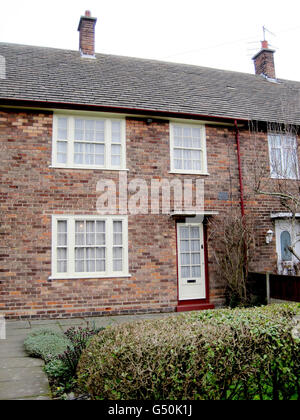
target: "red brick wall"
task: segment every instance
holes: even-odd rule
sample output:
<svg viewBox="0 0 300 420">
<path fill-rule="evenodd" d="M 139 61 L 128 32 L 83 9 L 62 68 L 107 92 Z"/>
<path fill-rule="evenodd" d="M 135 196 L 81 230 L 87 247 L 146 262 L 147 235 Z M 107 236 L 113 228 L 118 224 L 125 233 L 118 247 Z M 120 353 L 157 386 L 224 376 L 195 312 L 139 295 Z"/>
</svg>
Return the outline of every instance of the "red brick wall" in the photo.
<svg viewBox="0 0 300 420">
<path fill-rule="evenodd" d="M 117 180 L 119 172 L 94 170 L 75 170 L 51 168 L 52 128 L 52 114 L 47 112 L 19 111 L 0 111 L 1 188 L 0 193 L 0 238 L 1 242 L 0 259 L 0 310 L 10 317 L 59 317 L 156 311 L 174 311 L 177 301 L 176 240 L 175 221 L 167 215 L 129 215 L 129 266 L 130 278 L 63 280 L 47 280 L 51 274 L 51 214 L 96 214 L 96 185 L 99 179 L 107 178 Z M 209 176 L 202 176 L 205 181 L 205 209 L 231 212 L 232 206 L 238 207 L 240 198 L 239 191 L 237 160 L 234 128 L 217 126 L 206 126 Z M 136 118 L 126 118 L 128 181 L 138 176 L 150 183 L 152 177 L 172 179 L 175 175 L 170 174 L 169 125 L 167 121 L 155 121 L 148 126 L 144 120 Z M 247 210 L 256 212 L 258 219 L 258 243 L 260 247 L 255 265 L 262 269 L 272 267 L 274 262 L 274 244 L 268 247 L 264 241 L 265 234 L 271 225 L 269 203 L 260 197 L 245 204 Z M 215 277 L 211 250 L 208 244 L 208 261 L 210 277 L 210 301 L 218 306 L 224 302 L 224 285 Z M 249 134 L 246 130 L 241 136 L 242 158 L 249 159 Z M 228 192 L 229 200 L 219 200 L 219 192 Z M 262 135 L 262 148 L 267 153 L 266 135 Z M 178 175 L 178 179 L 191 178 L 191 175 Z"/>
</svg>

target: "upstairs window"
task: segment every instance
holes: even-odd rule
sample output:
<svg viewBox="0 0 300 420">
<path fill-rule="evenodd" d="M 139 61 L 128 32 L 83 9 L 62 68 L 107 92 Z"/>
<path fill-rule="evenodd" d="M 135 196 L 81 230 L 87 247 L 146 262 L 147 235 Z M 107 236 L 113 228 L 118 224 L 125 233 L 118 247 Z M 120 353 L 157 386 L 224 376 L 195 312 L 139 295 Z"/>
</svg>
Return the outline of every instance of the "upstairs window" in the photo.
<svg viewBox="0 0 300 420">
<path fill-rule="evenodd" d="M 205 135 L 205 126 L 203 125 L 178 124 L 172 123 L 170 126 L 170 132 L 171 172 L 180 173 L 203 174 L 207 174 L 206 148 Z"/>
<path fill-rule="evenodd" d="M 268 138 L 269 146 L 270 168 L 271 178 L 288 179 L 299 179 L 298 157 L 297 144 L 297 140 L 295 136 L 278 134 L 269 134 Z"/>
<path fill-rule="evenodd" d="M 66 168 L 101 169 L 119 170 L 126 168 L 125 131 L 125 121 L 120 119 L 106 118 L 99 118 L 76 116 L 70 116 L 55 114 L 53 121 L 53 149 L 52 166 Z"/>
</svg>

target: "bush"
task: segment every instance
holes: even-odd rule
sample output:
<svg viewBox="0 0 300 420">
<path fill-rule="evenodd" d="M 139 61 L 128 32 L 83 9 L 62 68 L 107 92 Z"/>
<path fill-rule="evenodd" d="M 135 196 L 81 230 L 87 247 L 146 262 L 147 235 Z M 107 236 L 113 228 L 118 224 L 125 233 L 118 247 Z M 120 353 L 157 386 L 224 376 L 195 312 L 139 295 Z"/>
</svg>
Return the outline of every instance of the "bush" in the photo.
<svg viewBox="0 0 300 420">
<path fill-rule="evenodd" d="M 68 373 L 69 377 L 75 376 L 78 362 L 83 350 L 85 349 L 88 343 L 92 336 L 93 336 L 105 328 L 94 329 L 96 328 L 90 328 L 72 327 L 65 332 L 65 336 L 69 339 L 73 346 L 68 346 L 68 348 L 61 354 L 58 357 L 60 361 L 63 365 Z"/>
<path fill-rule="evenodd" d="M 25 349 L 29 356 L 40 358 L 47 362 L 48 362 L 54 358 L 57 358 L 59 354 L 63 353 L 67 348 L 72 346 L 71 341 L 62 333 L 56 332 L 52 330 L 48 329 L 41 329 L 33 332 L 25 339 L 24 343 Z"/>
<path fill-rule="evenodd" d="M 230 399 L 293 399 L 300 398 L 299 385 L 300 362 L 299 357 L 300 343 L 291 336 L 292 320 L 300 305 L 275 305 L 266 307 L 229 310 L 231 309 L 196 312 L 154 321 L 143 321 L 132 324 L 125 324 L 107 329 L 99 335 L 93 338 L 87 348 L 82 354 L 78 367 L 78 384 L 95 399 L 205 399 L 209 400 Z"/>
</svg>

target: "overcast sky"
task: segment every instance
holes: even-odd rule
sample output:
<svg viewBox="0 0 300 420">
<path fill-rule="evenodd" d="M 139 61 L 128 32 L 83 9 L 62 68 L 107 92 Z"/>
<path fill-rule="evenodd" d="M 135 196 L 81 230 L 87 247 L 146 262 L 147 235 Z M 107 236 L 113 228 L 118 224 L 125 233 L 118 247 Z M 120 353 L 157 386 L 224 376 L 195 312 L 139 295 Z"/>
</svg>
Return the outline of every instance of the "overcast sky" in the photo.
<svg viewBox="0 0 300 420">
<path fill-rule="evenodd" d="M 263 25 L 274 34 L 266 33 L 266 37 L 276 52 L 275 56 L 276 76 L 280 78 L 300 81 L 300 58 L 299 49 L 300 27 L 300 0 L 286 0 L 282 2 L 267 0 L 228 0 L 224 1 L 178 0 L 53 0 L 49 1 L 23 0 L 2 0 L 0 6 L 0 41 L 7 42 L 78 50 L 78 34 L 77 29 L 80 17 L 87 10 L 91 10 L 93 16 L 98 18 L 96 29 L 96 52 L 171 61 L 230 70 L 253 73 L 254 69 L 251 58 L 259 50 L 260 42 L 263 38 Z"/>
</svg>

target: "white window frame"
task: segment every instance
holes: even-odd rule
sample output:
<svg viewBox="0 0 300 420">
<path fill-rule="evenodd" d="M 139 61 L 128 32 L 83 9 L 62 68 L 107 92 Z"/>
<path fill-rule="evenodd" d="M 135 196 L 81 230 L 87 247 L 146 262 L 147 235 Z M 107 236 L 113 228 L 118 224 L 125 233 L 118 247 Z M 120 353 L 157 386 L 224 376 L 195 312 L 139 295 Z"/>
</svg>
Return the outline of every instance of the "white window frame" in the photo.
<svg viewBox="0 0 300 420">
<path fill-rule="evenodd" d="M 187 174 L 209 175 L 207 171 L 207 161 L 206 140 L 206 132 L 204 124 L 196 124 L 180 123 L 170 122 L 170 173 Z M 202 160 L 201 165 L 202 169 L 200 170 L 175 169 L 174 160 L 174 148 L 178 148 L 174 144 L 174 127 L 178 126 L 184 128 L 186 127 L 191 128 L 200 128 L 201 138 L 201 149 L 195 147 L 194 150 L 202 150 Z M 186 150 L 193 150 L 193 148 L 186 148 Z"/>
<path fill-rule="evenodd" d="M 48 279 L 73 279 L 96 278 L 107 278 L 132 277 L 128 272 L 128 220 L 127 216 L 115 216 L 83 215 L 68 215 L 60 214 L 52 216 L 52 260 L 51 264 L 52 268 L 52 276 Z M 106 251 L 106 255 L 105 260 L 106 268 L 105 272 L 75 272 L 75 221 L 105 221 L 106 225 L 106 241 L 105 245 Z M 67 272 L 63 273 L 57 271 L 57 227 L 58 221 L 66 221 L 67 223 L 67 261 Z M 123 253 L 122 257 L 123 261 L 123 271 L 113 271 L 113 221 L 122 221 L 122 233 L 123 237 L 122 243 Z"/>
<path fill-rule="evenodd" d="M 289 135 L 273 133 L 269 133 L 268 136 L 269 159 L 270 169 L 270 177 L 273 179 L 290 179 L 295 180 L 299 179 L 299 166 L 297 148 L 297 136 L 293 135 Z M 295 153 L 296 159 L 296 176 L 287 176 L 287 168 L 282 168 L 282 167 L 284 163 L 284 154 L 283 149 L 285 148 L 282 142 L 283 139 L 288 137 L 294 140 L 294 145 L 293 149 Z M 277 136 L 281 138 L 281 143 L 280 147 L 275 148 L 280 150 L 281 160 L 280 164 L 281 168 L 284 172 L 283 174 L 276 173 L 273 168 L 272 165 L 272 146 L 271 141 L 272 137 L 277 137 Z"/>
<path fill-rule="evenodd" d="M 59 112 L 53 114 L 52 150 L 52 163 L 51 167 L 73 169 L 82 169 L 115 170 L 126 170 L 126 125 L 125 118 L 120 118 L 107 116 L 76 113 L 57 113 Z M 104 142 L 105 146 L 104 165 L 79 164 L 74 162 L 74 143 L 76 142 L 75 137 L 75 119 L 94 120 L 104 120 Z M 58 118 L 67 118 L 68 139 L 67 140 L 67 163 L 59 163 L 57 160 L 57 143 L 64 140 L 58 140 Z M 111 149 L 114 144 L 121 146 L 121 163 L 118 167 L 111 164 Z M 121 143 L 112 143 L 112 122 L 114 121 L 120 122 L 121 130 Z M 92 141 L 85 141 L 85 143 L 97 143 Z"/>
</svg>

